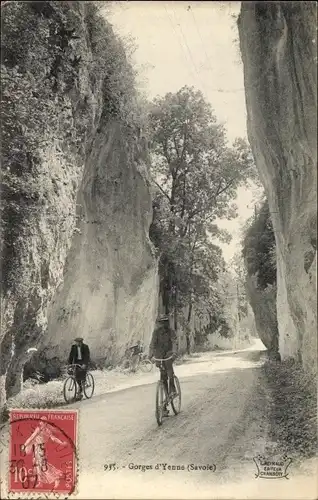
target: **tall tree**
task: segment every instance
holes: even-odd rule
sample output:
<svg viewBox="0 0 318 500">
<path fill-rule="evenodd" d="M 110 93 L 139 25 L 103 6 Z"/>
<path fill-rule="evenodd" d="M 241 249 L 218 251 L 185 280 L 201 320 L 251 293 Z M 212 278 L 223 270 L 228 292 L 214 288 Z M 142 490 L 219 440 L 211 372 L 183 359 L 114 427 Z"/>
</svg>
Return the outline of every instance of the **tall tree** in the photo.
<svg viewBox="0 0 318 500">
<path fill-rule="evenodd" d="M 164 97 L 155 99 L 151 108 L 149 118 L 151 141 L 152 176 L 155 188 L 154 219 L 151 230 L 151 236 L 160 253 L 160 270 L 163 301 L 167 312 L 175 311 L 186 302 L 189 306 L 189 322 L 191 317 L 192 306 L 197 297 L 199 303 L 208 294 L 209 284 L 216 280 L 218 271 L 223 267 L 222 251 L 211 241 L 217 239 L 226 239 L 230 236 L 215 225 L 216 218 L 225 218 L 230 219 L 236 216 L 236 207 L 233 202 L 237 187 L 249 177 L 255 176 L 255 168 L 252 155 L 246 142 L 242 139 L 237 139 L 231 148 L 227 143 L 224 127 L 218 122 L 211 106 L 204 99 L 201 92 L 188 87 L 184 87 L 175 93 L 168 93 Z"/>
</svg>

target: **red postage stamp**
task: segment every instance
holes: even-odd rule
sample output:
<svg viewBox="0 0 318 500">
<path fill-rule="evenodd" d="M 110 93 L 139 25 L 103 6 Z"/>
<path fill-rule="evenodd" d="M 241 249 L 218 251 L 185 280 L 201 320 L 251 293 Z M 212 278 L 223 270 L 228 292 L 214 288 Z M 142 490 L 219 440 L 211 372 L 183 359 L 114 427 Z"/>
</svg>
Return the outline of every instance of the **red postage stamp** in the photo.
<svg viewBox="0 0 318 500">
<path fill-rule="evenodd" d="M 78 419 L 77 411 L 41 410 L 12 410 L 10 414 L 9 472 L 9 491 L 19 493 L 41 493 L 48 492 L 64 494 L 70 494 L 74 491 L 76 484 L 77 460 L 76 448 Z"/>
</svg>

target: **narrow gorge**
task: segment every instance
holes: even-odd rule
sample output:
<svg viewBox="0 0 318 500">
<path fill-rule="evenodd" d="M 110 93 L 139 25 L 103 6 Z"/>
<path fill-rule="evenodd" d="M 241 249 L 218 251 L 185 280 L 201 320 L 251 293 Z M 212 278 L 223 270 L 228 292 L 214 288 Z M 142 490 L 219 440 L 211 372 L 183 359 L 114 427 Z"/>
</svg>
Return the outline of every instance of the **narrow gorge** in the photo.
<svg viewBox="0 0 318 500">
<path fill-rule="evenodd" d="M 148 235 L 154 217 L 146 111 L 140 103 L 135 80 L 135 71 L 127 58 L 125 46 L 94 2 L 49 2 L 9 2 L 3 9 L 1 53 L 2 95 L 1 257 L 1 402 L 20 392 L 22 368 L 30 362 L 54 376 L 67 357 L 72 339 L 81 334 L 90 346 L 92 358 L 98 367 L 117 364 L 130 344 L 140 339 L 148 346 L 161 302 L 158 271 L 159 253 Z M 268 349 L 283 359 L 291 358 L 301 363 L 307 373 L 316 376 L 317 328 L 316 300 L 317 224 L 317 68 L 316 5 L 312 2 L 243 2 L 238 22 L 241 52 L 243 63 L 249 140 L 260 178 L 264 187 L 275 238 L 277 278 L 273 287 L 256 295 L 254 277 L 249 282 L 250 301 L 259 335 Z M 220 285 L 235 332 L 240 328 L 240 308 L 238 286 L 225 273 Z M 210 326 L 212 314 L 196 318 L 191 306 L 182 313 L 192 331 L 181 338 L 183 351 L 194 344 L 194 331 Z M 225 271 L 220 250 L 214 269 Z M 245 304 L 247 330 L 251 324 L 252 310 Z M 39 350 L 34 356 L 30 348 Z"/>
</svg>

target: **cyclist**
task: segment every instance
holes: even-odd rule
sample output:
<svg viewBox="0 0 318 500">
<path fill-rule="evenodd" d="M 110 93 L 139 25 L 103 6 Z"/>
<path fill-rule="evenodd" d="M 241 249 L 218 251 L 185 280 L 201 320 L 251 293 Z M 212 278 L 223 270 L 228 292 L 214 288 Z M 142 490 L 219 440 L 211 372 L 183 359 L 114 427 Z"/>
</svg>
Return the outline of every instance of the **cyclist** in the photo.
<svg viewBox="0 0 318 500">
<path fill-rule="evenodd" d="M 139 358 L 143 351 L 143 346 L 140 340 L 138 340 L 136 345 L 133 346 L 129 348 L 129 352 L 130 350 L 132 353 L 131 359 L 131 363 L 132 369 L 131 367 L 132 372 L 135 372 Z"/>
<path fill-rule="evenodd" d="M 74 375 L 78 386 L 78 392 L 77 399 L 82 399 L 83 386 L 86 379 L 87 370 L 90 359 L 90 351 L 88 345 L 84 343 L 82 337 L 78 337 L 74 339 L 74 343 L 71 348 L 70 354 L 68 360 L 68 364 L 76 364 L 81 366 L 75 366 L 75 371 Z"/>
<path fill-rule="evenodd" d="M 174 382 L 174 377 L 173 362 L 177 354 L 177 338 L 174 330 L 170 327 L 169 318 L 166 314 L 158 318 L 155 327 L 149 349 L 149 357 L 150 359 L 154 357 L 160 359 L 171 357 L 173 358 L 164 362 L 164 370 L 161 370 L 161 379 L 165 387 L 167 395 L 169 393 L 172 397 L 176 394 L 176 390 Z M 169 412 L 165 404 L 164 411 L 164 416 L 168 416 Z M 160 363 L 156 361 L 156 364 L 159 368 Z"/>
</svg>

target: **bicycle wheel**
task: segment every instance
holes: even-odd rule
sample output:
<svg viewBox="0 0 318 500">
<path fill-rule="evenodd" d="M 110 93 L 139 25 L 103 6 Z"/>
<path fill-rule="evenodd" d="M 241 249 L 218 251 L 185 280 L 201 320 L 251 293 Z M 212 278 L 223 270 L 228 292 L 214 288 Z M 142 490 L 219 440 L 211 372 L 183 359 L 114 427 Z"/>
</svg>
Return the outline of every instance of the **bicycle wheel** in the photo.
<svg viewBox="0 0 318 500">
<path fill-rule="evenodd" d="M 158 381 L 156 389 L 156 412 L 155 412 L 158 425 L 160 426 L 162 425 L 163 417 L 163 409 L 165 397 L 165 393 L 162 381 Z"/>
<path fill-rule="evenodd" d="M 179 381 L 177 377 L 175 375 L 174 377 L 174 381 L 177 395 L 171 400 L 171 406 L 175 415 L 176 415 L 180 412 L 181 406 L 181 389 Z"/>
<path fill-rule="evenodd" d="M 69 377 L 65 380 L 63 388 L 63 392 L 64 398 L 66 403 L 70 403 L 76 400 L 77 386 L 75 380 L 71 375 L 70 377 Z"/>
<path fill-rule="evenodd" d="M 140 362 L 140 367 L 143 372 L 150 372 L 152 370 L 153 366 L 153 365 L 150 360 L 146 359 L 145 359 Z"/>
<path fill-rule="evenodd" d="M 92 397 L 94 392 L 95 382 L 94 384 L 94 379 L 91 373 L 87 373 L 85 382 L 83 390 L 85 395 L 88 399 Z"/>
</svg>

